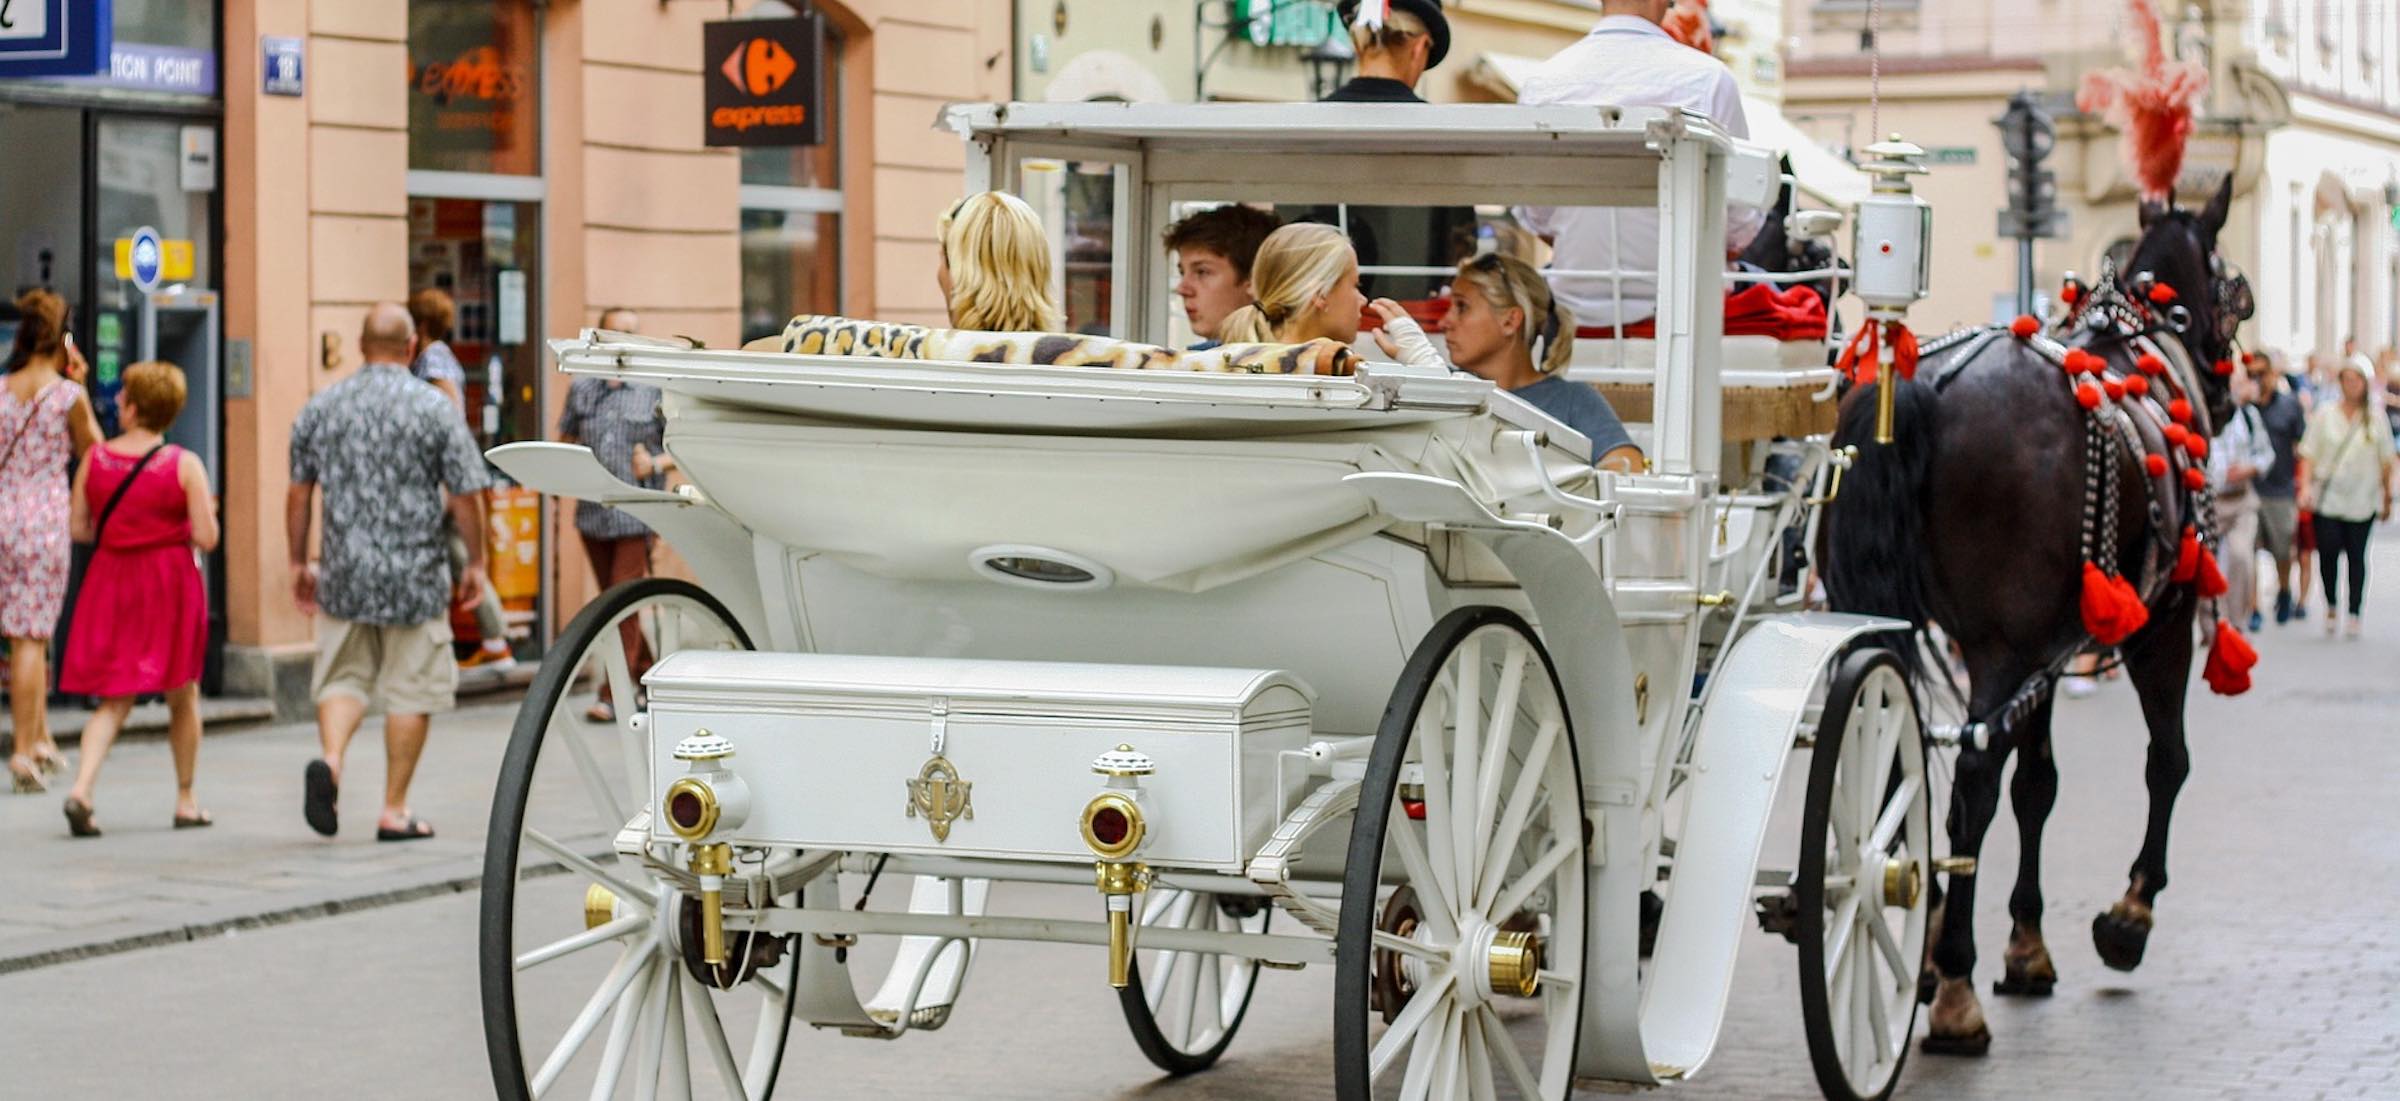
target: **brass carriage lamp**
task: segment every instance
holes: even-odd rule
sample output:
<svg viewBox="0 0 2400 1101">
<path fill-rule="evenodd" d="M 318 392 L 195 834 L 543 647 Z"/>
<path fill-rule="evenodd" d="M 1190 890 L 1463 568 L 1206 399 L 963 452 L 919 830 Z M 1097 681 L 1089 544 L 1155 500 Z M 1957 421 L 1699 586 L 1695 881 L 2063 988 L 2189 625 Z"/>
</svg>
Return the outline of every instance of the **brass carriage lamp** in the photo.
<svg viewBox="0 0 2400 1101">
<path fill-rule="evenodd" d="M 1147 841 L 1148 829 L 1140 779 L 1155 772 L 1153 759 L 1123 743 L 1094 760 L 1092 770 L 1106 779 L 1103 790 L 1088 802 L 1080 817 L 1081 838 L 1096 857 L 1096 886 L 1106 902 L 1109 926 L 1108 981 L 1113 988 L 1122 989 L 1129 985 L 1132 897 L 1147 887 L 1151 872 L 1146 865 L 1133 859 Z"/>
<path fill-rule="evenodd" d="M 689 772 L 668 786 L 661 804 L 669 828 L 691 847 L 689 867 L 701 886 L 703 961 L 713 966 L 727 962 L 722 903 L 723 879 L 733 871 L 732 846 L 727 839 L 743 824 L 751 807 L 751 794 L 745 781 L 724 763 L 735 753 L 730 740 L 702 729 L 680 740 L 673 751 L 674 758 L 688 763 Z"/>
<path fill-rule="evenodd" d="M 1867 327 L 1883 327 L 1887 335 L 1878 353 L 1876 441 L 1888 444 L 1893 439 L 1894 406 L 1893 380 L 1895 349 L 1907 309 L 1930 292 L 1931 206 L 1914 191 L 1909 177 L 1927 173 L 1923 149 L 1896 134 L 1865 149 L 1869 159 L 1860 168 L 1874 178 L 1871 193 L 1857 203 L 1852 244 L 1854 292 L 1867 307 Z"/>
</svg>

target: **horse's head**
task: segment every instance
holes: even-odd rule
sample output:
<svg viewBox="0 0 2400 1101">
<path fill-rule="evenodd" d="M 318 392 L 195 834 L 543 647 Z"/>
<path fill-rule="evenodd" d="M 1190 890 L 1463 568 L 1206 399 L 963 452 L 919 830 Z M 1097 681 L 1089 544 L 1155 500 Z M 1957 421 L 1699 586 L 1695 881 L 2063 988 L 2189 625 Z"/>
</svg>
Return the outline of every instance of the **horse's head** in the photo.
<svg viewBox="0 0 2400 1101">
<path fill-rule="evenodd" d="M 2212 369 L 2217 362 L 2231 359 L 2237 326 L 2252 315 L 2254 305 L 2246 277 L 2217 254 L 2218 235 L 2226 222 L 2234 184 L 2229 173 L 2207 204 L 2197 212 L 2144 201 L 2140 214 L 2143 233 L 2119 276 L 2138 286 L 2144 276 L 2173 292 L 2171 301 L 2153 306 L 2175 321 L 2183 345 L 2199 368 L 2201 396 L 2214 424 L 2223 425 L 2232 414 L 2230 379 Z"/>
</svg>

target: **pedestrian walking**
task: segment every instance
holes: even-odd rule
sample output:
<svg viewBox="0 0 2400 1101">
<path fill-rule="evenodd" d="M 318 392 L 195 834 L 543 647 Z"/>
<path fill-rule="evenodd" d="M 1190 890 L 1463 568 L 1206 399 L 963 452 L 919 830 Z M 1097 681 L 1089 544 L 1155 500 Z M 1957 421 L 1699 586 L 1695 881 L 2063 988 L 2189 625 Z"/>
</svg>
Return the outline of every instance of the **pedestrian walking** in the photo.
<svg viewBox="0 0 2400 1101">
<path fill-rule="evenodd" d="M 292 426 L 286 524 L 295 601 L 304 614 L 321 615 L 312 685 L 323 755 L 304 769 L 304 819 L 319 833 L 331 837 L 338 829 L 337 803 L 346 750 L 371 706 L 384 708 L 387 777 L 377 839 L 396 842 L 433 836 L 433 827 L 412 813 L 406 796 L 434 714 L 453 708 L 458 677 L 447 613 L 449 605 L 484 584 L 482 492 L 490 482 L 481 457 L 453 405 L 408 372 L 416 338 L 410 315 L 395 302 L 370 308 L 359 339 L 364 367 L 311 398 Z M 465 540 L 466 563 L 453 579 L 446 572 L 444 513 Z M 320 489 L 325 501 L 321 561 L 309 557 L 312 504 Z"/>
<path fill-rule="evenodd" d="M 986 191 L 959 200 L 937 222 L 939 249 L 936 277 L 954 329 L 999 332 L 1056 332 L 1063 324 L 1051 287 L 1052 258 L 1038 215 L 1021 199 L 1002 191 Z"/>
<path fill-rule="evenodd" d="M 621 480 L 652 489 L 662 488 L 674 462 L 663 446 L 662 394 L 656 387 L 613 378 L 577 376 L 570 385 L 557 430 L 562 441 L 587 446 L 605 469 Z M 647 526 L 621 510 L 586 500 L 576 505 L 575 524 L 597 584 L 603 590 L 645 577 L 651 572 L 655 536 Z M 652 661 L 639 621 L 630 617 L 619 627 L 632 681 L 638 684 Z M 609 678 L 600 677 L 596 702 L 584 713 L 588 722 L 611 723 L 616 717 Z M 599 315 L 598 328 L 627 333 L 639 332 L 639 314 L 627 308 L 612 308 Z"/>
<path fill-rule="evenodd" d="M 213 819 L 193 795 L 196 761 L 202 733 L 198 686 L 207 638 L 207 598 L 195 553 L 214 550 L 220 535 L 208 474 L 199 456 L 164 441 L 164 432 L 175 422 L 187 399 L 185 376 L 174 364 L 151 361 L 126 367 L 117 399 L 121 435 L 87 451 L 75 477 L 71 525 L 74 538 L 95 548 L 72 614 L 69 642 L 61 661 L 60 691 L 99 697 L 100 704 L 82 731 L 78 773 L 62 807 L 73 837 L 99 836 L 92 799 L 101 768 L 138 696 L 164 694 L 170 708 L 169 739 L 178 788 L 171 824 L 176 829 L 207 827 Z"/>
<path fill-rule="evenodd" d="M 62 770 L 65 763 L 47 726 L 48 646 L 62 611 L 70 566 L 70 469 L 99 438 L 98 426 L 81 383 L 85 363 L 72 344 L 65 301 L 49 290 L 33 289 L 15 299 L 19 322 L 0 394 L 0 637 L 7 638 L 13 746 L 8 763 L 12 789 L 20 794 L 46 791 L 45 778 Z"/>
<path fill-rule="evenodd" d="M 2332 636 L 2341 622 L 2342 562 L 2348 562 L 2348 635 L 2361 635 L 2368 535 L 2375 520 L 2390 518 L 2392 503 L 2391 471 L 2395 463 L 2392 431 L 2371 398 L 2373 365 L 2363 356 L 2354 356 L 2338 365 L 2338 392 L 2313 414 L 2300 447 L 2297 474 L 2301 507 L 2313 511 L 2327 611 L 2326 634 Z"/>
<path fill-rule="evenodd" d="M 2245 372 L 2251 383 L 2251 406 L 2256 409 L 2275 458 L 2252 482 L 2258 501 L 2258 539 L 2272 557 L 2277 583 L 2274 617 L 2277 624 L 2287 623 L 2297 611 L 2305 612 L 2294 599 L 2293 572 L 2296 557 L 2299 514 L 2294 476 L 2298 445 L 2307 427 L 2307 417 L 2281 369 L 2277 352 L 2258 352 L 2246 357 Z"/>
<path fill-rule="evenodd" d="M 465 372 L 448 342 L 455 319 L 455 304 L 450 294 L 438 288 L 424 288 L 411 296 L 408 306 L 417 333 L 418 349 L 409 366 L 412 374 L 445 393 L 473 433 L 464 396 Z M 516 662 L 509 646 L 505 613 L 495 590 L 488 583 L 472 594 L 479 644 L 477 651 L 461 664 L 465 668 L 487 668 L 501 672 L 513 667 Z M 452 575 L 462 574 L 467 554 L 462 534 L 448 527 L 447 549 Z"/>
<path fill-rule="evenodd" d="M 2257 537 L 2261 507 L 2255 483 L 2275 462 L 2275 452 L 2246 373 L 2231 378 L 2234 412 L 2209 449 L 2207 464 L 2220 536 L 2219 557 L 2228 586 L 2223 606 L 2231 611 L 2226 617 L 2257 631 L 2261 617 L 2256 601 Z"/>
</svg>

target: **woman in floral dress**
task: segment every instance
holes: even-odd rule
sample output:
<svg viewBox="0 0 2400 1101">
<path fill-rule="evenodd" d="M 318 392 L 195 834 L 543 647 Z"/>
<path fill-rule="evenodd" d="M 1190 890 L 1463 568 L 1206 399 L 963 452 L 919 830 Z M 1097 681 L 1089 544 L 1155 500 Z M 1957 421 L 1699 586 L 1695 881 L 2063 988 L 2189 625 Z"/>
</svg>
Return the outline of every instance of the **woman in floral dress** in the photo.
<svg viewBox="0 0 2400 1101">
<path fill-rule="evenodd" d="M 0 636 L 7 640 L 14 749 L 8 763 L 13 789 L 19 793 L 45 791 L 44 776 L 56 773 L 64 763 L 47 726 L 48 643 L 61 614 L 69 569 L 70 468 L 100 436 L 81 382 L 84 364 L 69 340 L 65 300 L 50 291 L 35 288 L 16 299 L 20 321 L 0 395 Z"/>
</svg>

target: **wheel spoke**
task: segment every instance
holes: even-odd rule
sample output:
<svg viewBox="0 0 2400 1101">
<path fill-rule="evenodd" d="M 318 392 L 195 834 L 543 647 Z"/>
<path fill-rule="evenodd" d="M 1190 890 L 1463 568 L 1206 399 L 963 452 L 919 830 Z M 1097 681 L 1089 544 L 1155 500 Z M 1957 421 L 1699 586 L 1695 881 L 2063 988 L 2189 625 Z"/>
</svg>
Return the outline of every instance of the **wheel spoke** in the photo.
<svg viewBox="0 0 2400 1101">
<path fill-rule="evenodd" d="M 646 909 L 641 900 L 649 894 L 648 889 L 636 886 L 603 869 L 599 865 L 538 829 L 527 826 L 523 832 L 524 838 L 587 878 L 608 888 L 616 894 L 620 903 Z"/>
<path fill-rule="evenodd" d="M 1502 893 L 1486 914 L 1503 920 L 1514 914 L 1526 900 L 1574 851 L 1577 846 L 1568 840 L 1557 840 L 1541 857 L 1534 861 L 1515 883 Z"/>
<path fill-rule="evenodd" d="M 1850 1008 L 1852 1064 L 1871 1074 L 1874 1060 L 1871 1016 L 1868 1007 L 1876 1000 L 1874 996 L 1876 959 L 1872 953 L 1857 953 L 1853 963 L 1853 977 Z"/>
<path fill-rule="evenodd" d="M 1494 1009 L 1489 1004 L 1477 1008 L 1476 1013 L 1489 1050 L 1495 1054 L 1501 1070 L 1506 1074 L 1523 1101 L 1538 1101 L 1543 1095 L 1538 1082 Z"/>
<path fill-rule="evenodd" d="M 1865 1073 L 1864 1081 L 1872 1078 L 1875 1069 L 1890 1058 L 1891 1031 L 1889 1017 L 1887 990 L 1883 984 L 1872 981 L 1876 968 L 1870 964 L 1868 971 L 1870 981 L 1861 985 L 1867 990 L 1868 1034 L 1872 1042 L 1873 1059 L 1862 1069 Z"/>
<path fill-rule="evenodd" d="M 763 1096 L 776 1076 L 783 1046 L 783 1033 L 789 1022 L 789 997 L 782 984 L 772 981 L 764 971 L 753 976 L 752 982 L 766 991 L 753 1032 L 752 1047 L 746 1072 L 741 1079 L 746 1095 Z M 794 964 L 796 968 L 798 948 L 793 948 Z"/>
<path fill-rule="evenodd" d="M 650 919 L 644 914 L 635 914 L 619 918 L 520 955 L 513 962 L 514 969 L 520 972 L 618 938 L 642 931 L 647 928 Z"/>
<path fill-rule="evenodd" d="M 1463 1055 L 1462 1066 L 1469 1101 L 1497 1101 L 1491 1057 L 1485 1049 L 1485 1039 L 1482 1031 L 1471 1016 L 1461 1019 L 1461 1030 Z"/>
<path fill-rule="evenodd" d="M 642 1017 L 641 1008 L 647 1004 L 647 996 L 655 970 L 646 966 L 639 973 L 637 980 L 617 1002 L 601 1064 L 595 1076 L 592 1090 L 588 1096 L 594 1101 L 605 1101 L 613 1096 L 621 1079 L 625 1060 L 630 1052 L 636 1027 Z"/>
<path fill-rule="evenodd" d="M 1882 916 L 1882 908 L 1864 908 L 1859 915 L 1859 922 L 1868 930 L 1870 938 L 1897 975 L 1908 970 L 1906 959 L 1892 935 Z"/>
<path fill-rule="evenodd" d="M 1400 1101 L 1428 1101 L 1433 1083 L 1443 1068 L 1441 1057 L 1449 1047 L 1456 1020 L 1450 1008 L 1450 999 L 1445 997 L 1426 1028 L 1418 1030 L 1411 1045 L 1411 1052 L 1400 1090 Z"/>
<path fill-rule="evenodd" d="M 1900 828 L 1905 824 L 1922 784 L 1922 776 L 1909 775 L 1902 777 L 1889 802 L 1884 808 L 1865 844 L 1863 856 L 1872 856 L 1888 854 Z"/>
<path fill-rule="evenodd" d="M 1498 816 L 1501 785 L 1513 734 L 1530 656 L 1530 648 L 1512 635 L 1508 640 L 1497 693 L 1485 737 L 1484 753 L 1478 772 L 1479 786 L 1474 815 L 1478 830 L 1474 851 L 1484 851 L 1491 839 L 1490 826 Z"/>
<path fill-rule="evenodd" d="M 564 698 L 552 713 L 545 734 L 545 744 L 563 744 L 585 788 L 601 828 L 610 833 L 622 828 L 630 817 L 591 750 L 577 723 L 571 720 L 572 709 Z"/>
<path fill-rule="evenodd" d="M 673 975 L 665 969 L 675 966 L 673 960 L 661 956 L 652 966 L 662 973 L 654 982 L 651 997 L 645 999 L 642 1015 L 642 1033 L 648 1037 L 648 1043 L 639 1051 L 636 1069 L 635 1094 L 637 1101 L 657 1101 L 659 1080 L 666 1049 L 667 1020 L 665 1001 L 672 996 Z"/>
<path fill-rule="evenodd" d="M 1410 998 L 1377 1041 L 1370 1053 L 1369 1066 L 1369 1082 L 1380 1080 L 1402 1050 L 1410 1048 L 1413 1039 L 1429 1017 L 1447 1001 L 1450 987 L 1455 979 L 1455 972 L 1445 968 L 1434 973 L 1431 979 Z M 1416 1061 L 1412 1052 L 1411 1063 Z"/>
<path fill-rule="evenodd" d="M 1187 1048 L 1196 1049 L 1212 1042 L 1221 1022 L 1224 987 L 1221 956 L 1204 956 L 1198 974 L 1204 983 L 1195 983 L 1196 993 L 1203 984 L 1207 990 L 1195 998 L 1191 1025 L 1187 1035 Z"/>
<path fill-rule="evenodd" d="M 682 985 L 687 1002 L 688 1015 L 697 1025 L 705 1049 L 720 1079 L 735 1101 L 747 1101 L 749 1091 L 731 1049 L 710 994 L 696 982 Z M 760 1013 L 765 1014 L 772 1010 L 763 1006 Z"/>
<path fill-rule="evenodd" d="M 642 805 L 649 804 L 650 770 L 646 747 L 633 722 L 639 700 L 623 639 L 624 618 L 620 617 L 609 625 L 594 642 L 594 651 L 601 660 L 602 670 L 610 689 L 614 719 L 627 766 L 626 782 L 633 793 L 635 802 Z M 639 629 L 638 607 L 627 611 Z"/>
<path fill-rule="evenodd" d="M 1548 795 L 1541 782 L 1563 724 L 1553 717 L 1543 722 L 1537 730 L 1528 754 L 1522 764 L 1497 828 L 1485 853 L 1485 859 L 1474 901 L 1475 909 L 1488 911 L 1509 863 L 1507 857 L 1522 840 L 1524 829 L 1534 813 L 1533 802 L 1537 791 Z"/>
<path fill-rule="evenodd" d="M 690 981 L 674 960 L 663 960 L 665 985 L 662 992 L 664 1051 L 662 1060 L 660 1091 L 670 1101 L 691 1101 L 691 1067 L 681 989 L 698 985 Z"/>
<path fill-rule="evenodd" d="M 530 1082 L 532 1093 L 537 1097 L 545 1094 L 569 1061 L 588 1039 L 599 1019 L 638 977 L 648 974 L 649 955 L 658 942 L 655 929 L 651 934 L 627 948 L 611 971 L 577 1015 Z"/>
<path fill-rule="evenodd" d="M 1472 635 L 1457 653 L 1457 678 L 1449 762 L 1452 770 L 1447 822 L 1456 888 L 1452 897 L 1462 900 L 1473 894 L 1473 862 L 1479 850 L 1475 843 L 1479 785 L 1476 772 L 1480 756 L 1479 737 L 1483 724 L 1481 693 L 1485 646 Z M 1428 823 L 1435 821 L 1430 802 Z"/>
<path fill-rule="evenodd" d="M 1447 942 L 1456 940 L 1458 933 L 1453 916 L 1452 897 L 1432 871 L 1432 862 L 1417 835 L 1415 823 L 1403 814 L 1391 818 L 1388 836 L 1400 856 L 1426 920 L 1433 925 L 1437 939 Z"/>
<path fill-rule="evenodd" d="M 1447 919 L 1453 911 L 1453 903 L 1465 900 L 1466 894 L 1455 880 L 1460 862 L 1455 852 L 1449 776 L 1439 717 L 1421 717 L 1416 737 L 1425 806 L 1424 822 L 1429 870 L 1442 903 L 1439 908 Z M 1428 895 L 1421 885 L 1418 890 L 1422 902 Z M 1409 821 L 1403 813 L 1399 820 Z"/>
<path fill-rule="evenodd" d="M 1830 932 L 1825 956 L 1828 979 L 1833 978 L 1839 966 L 1846 958 L 1852 946 L 1855 918 L 1861 903 L 1862 886 L 1854 885 L 1837 905 L 1826 926 Z"/>
<path fill-rule="evenodd" d="M 1377 930 L 1373 932 L 1373 942 L 1376 948 L 1395 952 L 1417 958 L 1433 964 L 1445 964 L 1449 959 L 1448 952 L 1387 931 Z"/>
</svg>

